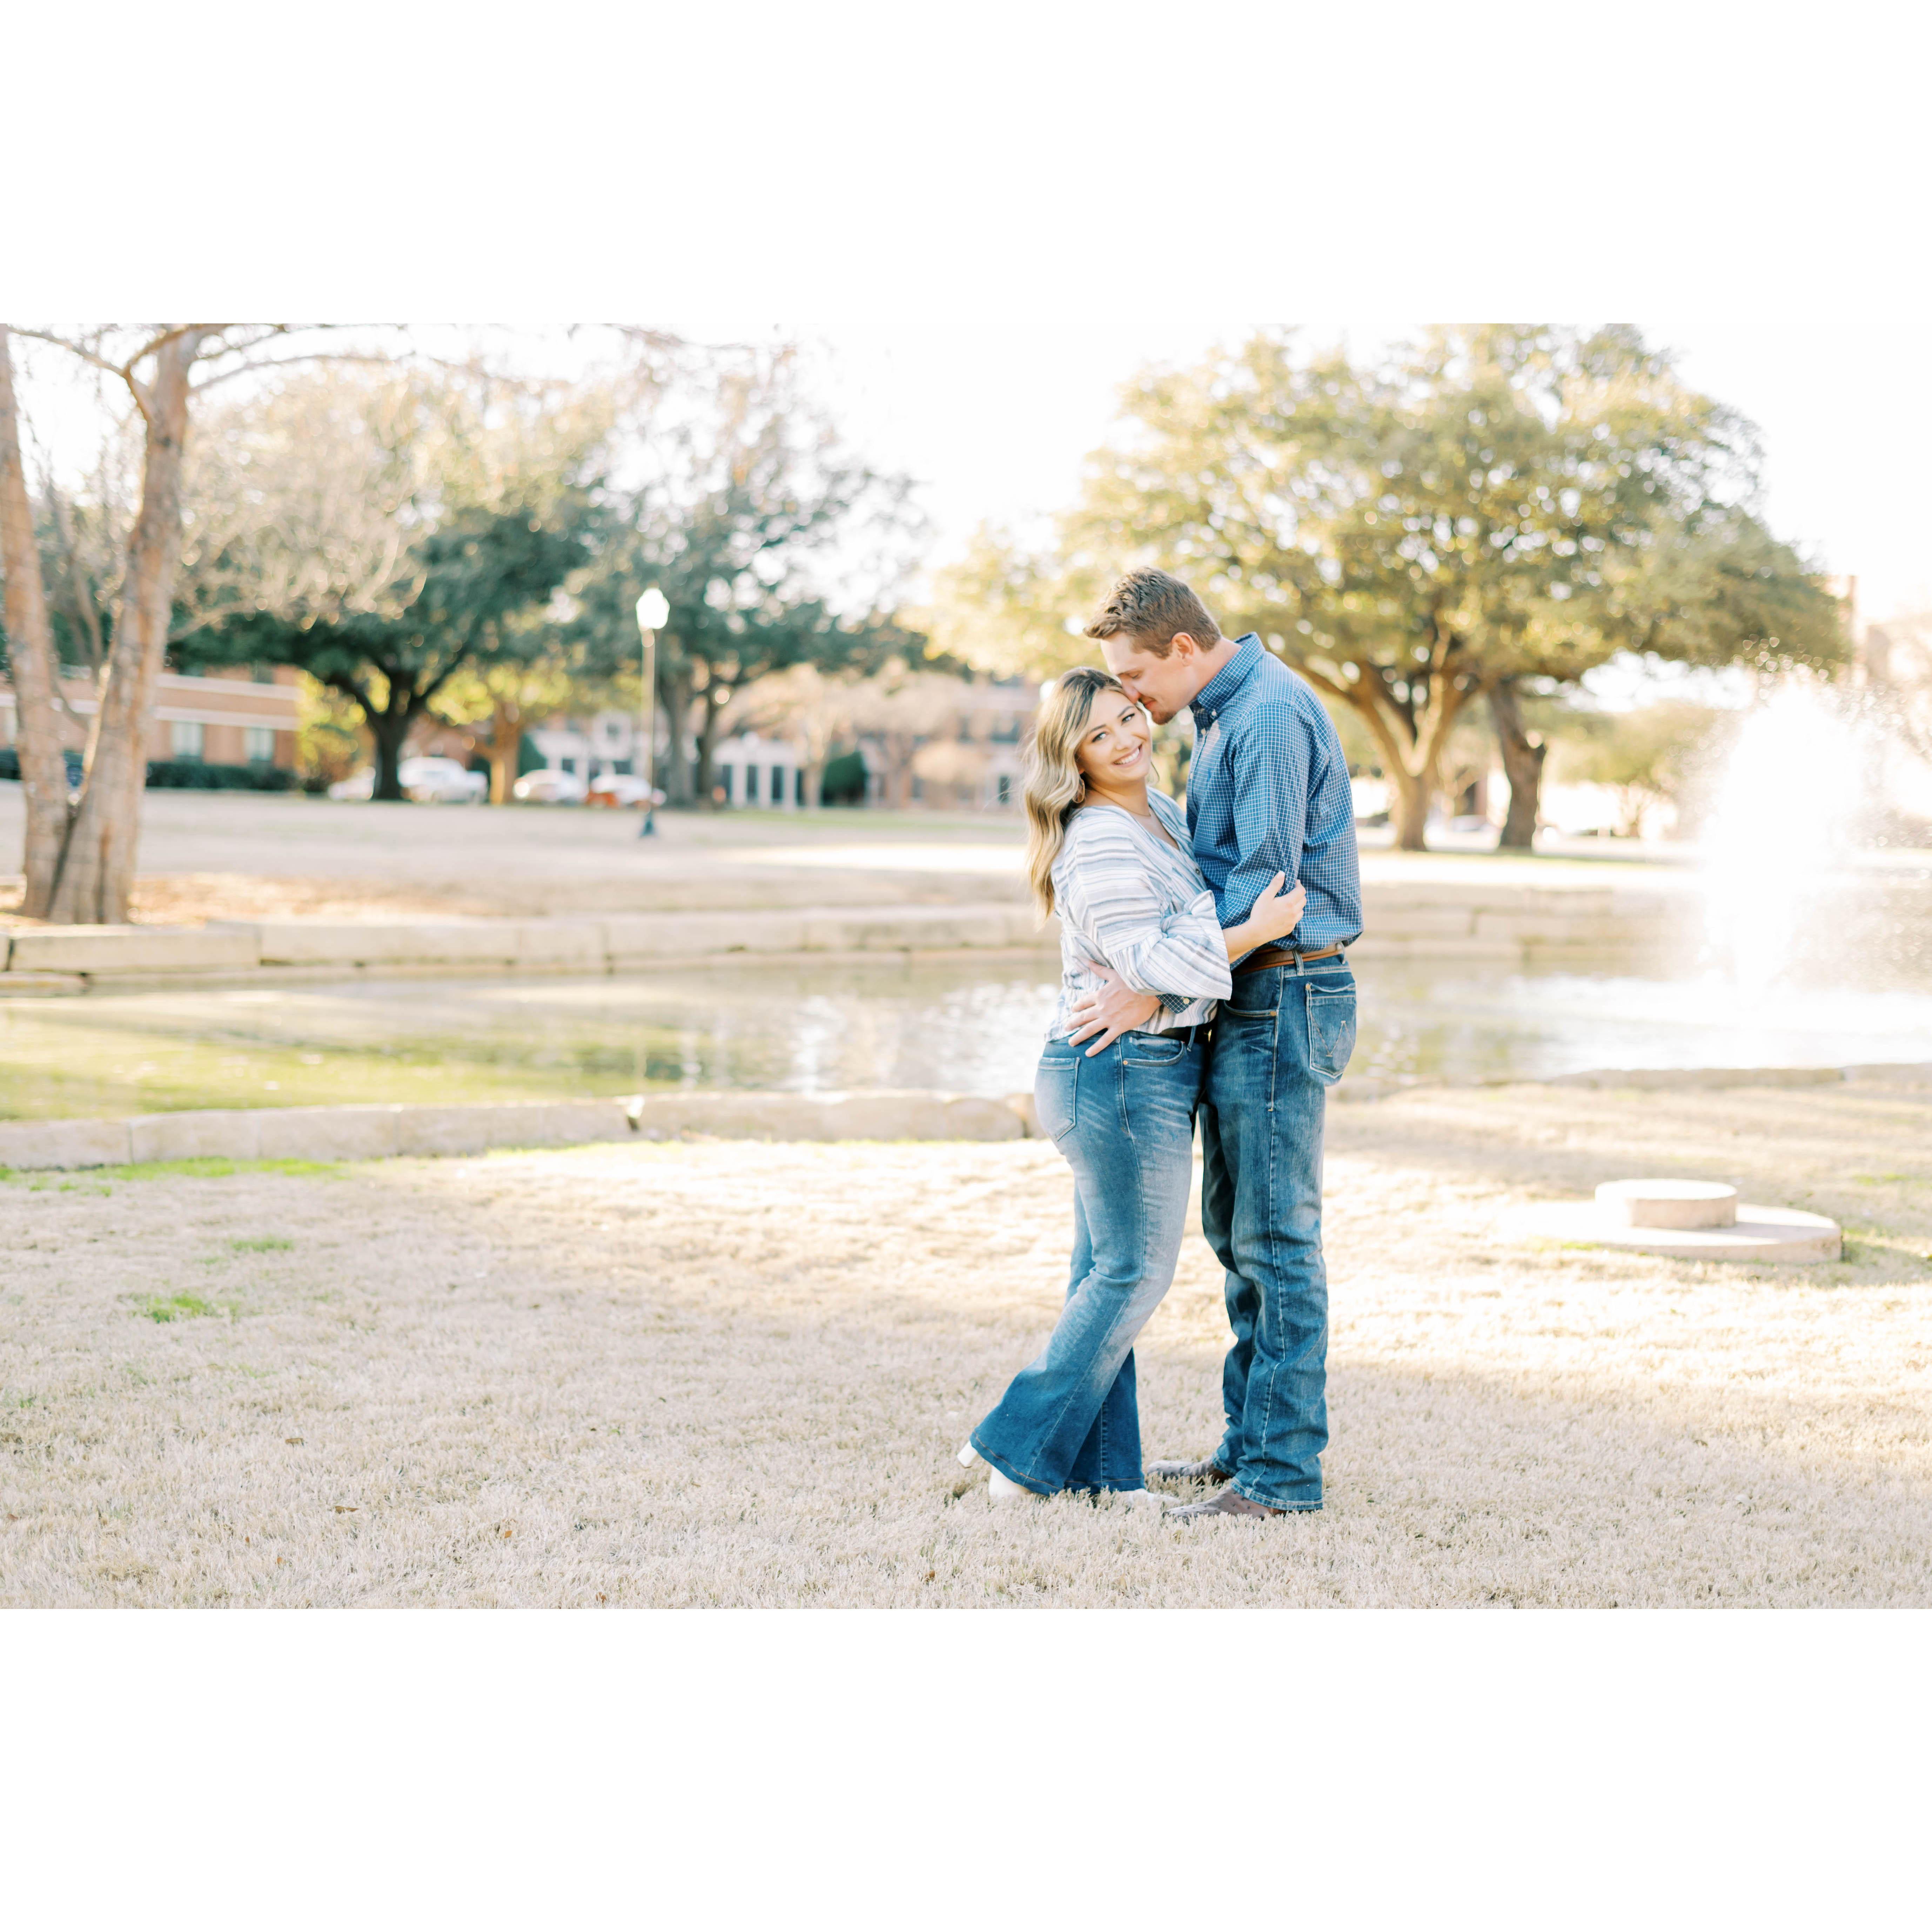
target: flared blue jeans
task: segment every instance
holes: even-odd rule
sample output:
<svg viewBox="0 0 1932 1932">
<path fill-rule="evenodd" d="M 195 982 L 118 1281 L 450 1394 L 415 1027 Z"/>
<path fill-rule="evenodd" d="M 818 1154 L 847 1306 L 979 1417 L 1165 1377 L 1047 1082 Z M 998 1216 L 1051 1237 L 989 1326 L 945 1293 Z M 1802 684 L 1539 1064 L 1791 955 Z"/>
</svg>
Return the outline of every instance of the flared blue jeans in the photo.
<svg viewBox="0 0 1932 1932">
<path fill-rule="evenodd" d="M 1171 1284 L 1183 1234 L 1191 1184 L 1193 1124 L 1203 1076 L 1204 1048 L 1197 1032 L 1126 1034 L 1097 1055 L 1065 1041 L 1049 1042 L 1038 1065 L 1034 1088 L 1037 1118 L 1072 1167 L 1076 1184 L 1074 1242 L 1067 1300 L 1045 1350 L 1018 1374 L 970 1438 L 983 1459 L 1012 1479 L 1038 1492 L 1139 1490 L 1143 1481 L 1132 1344 Z"/>
</svg>

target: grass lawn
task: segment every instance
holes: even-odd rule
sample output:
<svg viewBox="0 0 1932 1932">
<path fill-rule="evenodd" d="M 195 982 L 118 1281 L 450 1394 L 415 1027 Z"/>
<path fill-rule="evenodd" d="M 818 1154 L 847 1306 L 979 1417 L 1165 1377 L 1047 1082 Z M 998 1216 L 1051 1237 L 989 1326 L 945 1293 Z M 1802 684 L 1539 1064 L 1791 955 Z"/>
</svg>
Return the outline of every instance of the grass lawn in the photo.
<svg viewBox="0 0 1932 1932">
<path fill-rule="evenodd" d="M 950 1454 L 1052 1322 L 1071 1215 L 1066 1172 L 1047 1145 L 665 1144 L 334 1166 L 218 1162 L 10 1178 L 0 1196 L 0 1601 L 59 1605 L 1700 1605 L 1932 1604 L 1932 1122 L 1928 1097 L 1855 1089 L 1636 1095 L 1526 1088 L 1419 1090 L 1331 1113 L 1328 1220 L 1334 1309 L 1328 1509 L 1314 1518 L 1178 1526 L 1066 1500 L 994 1512 Z M 1654 1171 L 1735 1178 L 1752 1198 L 1819 1208 L 1851 1230 L 1844 1264 L 1780 1270 L 1516 1245 L 1501 1223 L 1514 1204 Z M 1148 1453 L 1197 1454 L 1215 1442 L 1223 1322 L 1213 1261 L 1196 1238 L 1140 1352 Z"/>
</svg>

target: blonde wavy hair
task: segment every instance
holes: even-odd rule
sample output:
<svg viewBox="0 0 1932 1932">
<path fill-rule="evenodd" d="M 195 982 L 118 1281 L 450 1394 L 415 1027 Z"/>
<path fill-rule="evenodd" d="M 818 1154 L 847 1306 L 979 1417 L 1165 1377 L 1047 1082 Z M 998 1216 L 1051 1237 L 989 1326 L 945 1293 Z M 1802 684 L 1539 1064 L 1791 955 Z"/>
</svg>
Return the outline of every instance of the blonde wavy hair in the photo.
<svg viewBox="0 0 1932 1932">
<path fill-rule="evenodd" d="M 1094 704 L 1102 692 L 1130 695 L 1119 681 L 1102 669 L 1082 668 L 1066 673 L 1058 680 L 1042 702 L 1036 725 L 1023 793 L 1029 828 L 1025 865 L 1031 891 L 1042 922 L 1055 909 L 1052 869 L 1063 847 L 1068 822 L 1085 799 L 1085 784 L 1076 762 L 1076 750 L 1088 727 Z"/>
</svg>

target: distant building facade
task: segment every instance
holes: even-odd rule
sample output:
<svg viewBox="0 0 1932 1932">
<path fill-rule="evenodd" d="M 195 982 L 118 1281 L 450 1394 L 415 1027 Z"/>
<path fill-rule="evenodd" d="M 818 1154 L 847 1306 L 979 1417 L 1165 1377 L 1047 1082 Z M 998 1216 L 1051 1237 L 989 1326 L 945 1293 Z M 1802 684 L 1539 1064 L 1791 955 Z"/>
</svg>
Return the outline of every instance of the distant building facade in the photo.
<svg viewBox="0 0 1932 1932">
<path fill-rule="evenodd" d="M 290 667 L 242 667 L 204 675 L 160 674 L 149 718 L 146 756 L 152 761 L 188 760 L 215 764 L 256 764 L 288 768 L 296 764 L 301 674 Z M 83 751 L 99 701 L 94 679 L 69 673 L 60 680 L 58 715 L 63 748 Z M 0 677 L 0 744 L 14 746 L 18 738 L 18 705 L 10 684 Z"/>
</svg>

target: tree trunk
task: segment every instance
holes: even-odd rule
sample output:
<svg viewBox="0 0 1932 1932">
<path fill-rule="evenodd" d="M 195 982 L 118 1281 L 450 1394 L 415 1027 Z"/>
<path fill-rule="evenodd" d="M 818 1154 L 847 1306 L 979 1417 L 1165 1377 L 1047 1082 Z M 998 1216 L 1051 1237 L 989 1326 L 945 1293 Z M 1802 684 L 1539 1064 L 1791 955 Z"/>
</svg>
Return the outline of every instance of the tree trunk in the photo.
<svg viewBox="0 0 1932 1932">
<path fill-rule="evenodd" d="M 521 706 L 500 700 L 495 707 L 485 747 L 490 768 L 489 802 L 501 806 L 512 802 L 524 731 Z"/>
<path fill-rule="evenodd" d="M 712 807 L 713 762 L 723 712 L 733 694 L 727 691 L 723 704 L 714 701 L 713 693 L 721 687 L 709 686 L 701 700 L 703 709 L 697 748 L 695 786 L 700 808 Z"/>
<path fill-rule="evenodd" d="M 398 802 L 404 799 L 398 771 L 406 739 L 414 720 L 414 712 L 406 701 L 400 706 L 367 712 L 375 752 L 375 776 L 371 800 Z M 392 692 L 397 688 L 392 680 Z"/>
<path fill-rule="evenodd" d="M 56 711 L 57 676 L 44 588 L 22 459 L 8 332 L 0 326 L 0 558 L 6 572 L 4 613 L 10 666 L 16 708 L 16 737 L 26 807 L 23 913 L 37 920 L 49 914 L 71 817 L 65 766 Z"/>
<path fill-rule="evenodd" d="M 668 741 L 660 764 L 654 760 L 655 783 L 666 793 L 667 805 L 674 808 L 688 808 L 695 802 L 692 764 L 685 750 L 693 700 L 692 681 L 688 668 L 674 674 L 663 670 L 661 656 L 658 693 L 665 724 Z"/>
<path fill-rule="evenodd" d="M 1395 827 L 1396 849 L 1409 851 L 1426 850 L 1426 829 L 1436 788 L 1432 778 L 1416 776 L 1399 766 L 1388 771 L 1388 776 L 1396 796 L 1391 815 Z"/>
<path fill-rule="evenodd" d="M 136 864 L 150 711 L 165 654 L 182 536 L 181 480 L 188 421 L 190 374 L 202 335 L 191 328 L 160 344 L 153 382 L 137 392 L 146 429 L 141 507 L 129 540 L 124 587 L 88 748 L 85 780 L 49 916 L 61 923 L 120 923 L 126 921 Z"/>
<path fill-rule="evenodd" d="M 1546 743 L 1531 739 L 1522 723 L 1514 679 L 1502 678 L 1491 686 L 1489 697 L 1504 767 L 1510 788 L 1510 805 L 1499 842 L 1499 849 L 1532 850 L 1539 814 L 1540 781 L 1547 751 Z"/>
</svg>

